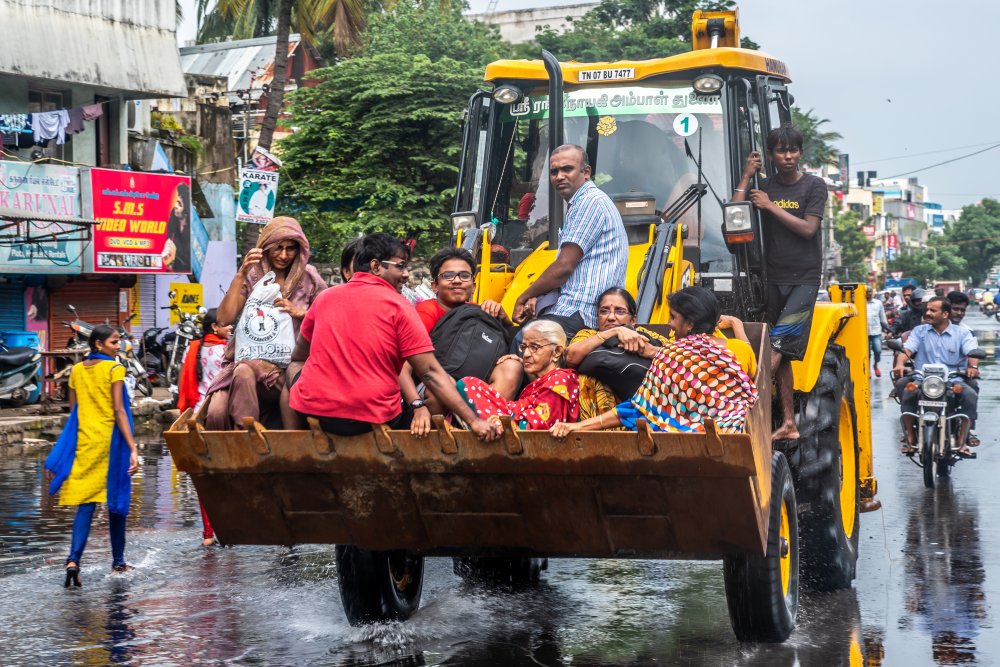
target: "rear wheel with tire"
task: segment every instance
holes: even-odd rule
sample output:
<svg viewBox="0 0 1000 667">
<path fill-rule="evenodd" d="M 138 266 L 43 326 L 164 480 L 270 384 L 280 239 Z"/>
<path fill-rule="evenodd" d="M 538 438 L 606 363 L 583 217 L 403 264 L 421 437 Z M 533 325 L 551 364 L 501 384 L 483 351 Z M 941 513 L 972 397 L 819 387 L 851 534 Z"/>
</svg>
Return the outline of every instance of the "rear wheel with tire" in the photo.
<svg viewBox="0 0 1000 667">
<path fill-rule="evenodd" d="M 772 457 L 772 475 L 766 549 L 765 554 L 742 554 L 725 557 L 723 565 L 726 595 L 731 623 L 738 640 L 748 642 L 781 642 L 787 639 L 794 629 L 798 608 L 799 586 L 799 547 L 796 502 L 791 472 L 784 454 L 776 451 Z"/>
<path fill-rule="evenodd" d="M 424 563 L 423 557 L 404 552 L 379 552 L 366 550 L 351 546 L 337 545 L 335 550 L 341 598 L 349 623 L 353 626 L 396 620 L 406 620 L 418 609 L 422 590 Z"/>
<path fill-rule="evenodd" d="M 505 585 L 528 585 L 537 583 L 540 579 L 540 573 L 548 567 L 547 559 L 522 557 L 518 558 L 501 558 L 497 557 L 477 558 L 454 558 L 454 573 L 468 582 Z"/>
<path fill-rule="evenodd" d="M 820 375 L 800 414 L 801 447 L 810 449 L 810 454 L 800 469 L 799 501 L 808 505 L 799 518 L 804 577 L 814 589 L 826 591 L 850 588 L 855 577 L 859 546 L 860 494 L 856 417 L 853 401 L 853 385 L 849 373 L 849 365 L 841 346 L 831 346 L 826 352 Z"/>
<path fill-rule="evenodd" d="M 936 424 L 932 425 L 925 425 L 923 432 L 923 438 L 921 454 L 923 469 L 923 477 L 926 488 L 934 488 L 935 484 L 935 478 L 938 473 L 938 463 L 935 453 L 935 448 L 938 435 L 938 429 Z"/>
</svg>

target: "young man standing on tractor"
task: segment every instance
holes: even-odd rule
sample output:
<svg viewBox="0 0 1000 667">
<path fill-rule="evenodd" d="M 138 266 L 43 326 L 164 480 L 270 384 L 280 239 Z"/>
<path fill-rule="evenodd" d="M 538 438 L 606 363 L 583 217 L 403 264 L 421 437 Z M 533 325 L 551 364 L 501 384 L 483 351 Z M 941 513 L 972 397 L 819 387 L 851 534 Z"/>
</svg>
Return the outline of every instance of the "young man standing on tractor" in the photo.
<svg viewBox="0 0 1000 667">
<path fill-rule="evenodd" d="M 749 199 L 762 215 L 768 289 L 766 318 L 771 327 L 770 337 L 772 349 L 771 361 L 781 406 L 782 424 L 772 433 L 772 440 L 796 440 L 800 435 L 795 421 L 793 395 L 794 385 L 790 361 L 802 360 L 807 346 L 814 307 L 820 284 L 822 259 L 820 227 L 828 195 L 823 179 L 798 171 L 803 149 L 803 135 L 790 123 L 769 132 L 766 142 L 769 159 L 775 170 L 774 178 L 763 179 L 758 189 L 750 189 L 752 177 L 762 168 L 761 155 L 755 151 L 748 156 L 741 179 L 734 192 L 733 201 Z"/>
</svg>

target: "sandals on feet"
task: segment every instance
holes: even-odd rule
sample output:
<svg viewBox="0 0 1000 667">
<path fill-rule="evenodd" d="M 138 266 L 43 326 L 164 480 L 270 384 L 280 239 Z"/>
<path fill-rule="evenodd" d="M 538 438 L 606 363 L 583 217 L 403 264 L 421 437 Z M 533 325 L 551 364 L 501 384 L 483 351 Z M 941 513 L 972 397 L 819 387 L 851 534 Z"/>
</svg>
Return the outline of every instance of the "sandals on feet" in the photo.
<svg viewBox="0 0 1000 667">
<path fill-rule="evenodd" d="M 907 456 L 911 456 L 917 453 L 917 448 L 914 446 L 906 444 L 903 444 L 900 449 L 900 453 Z"/>
<path fill-rule="evenodd" d="M 67 565 L 65 569 L 65 573 L 64 588 L 68 588 L 72 585 L 76 587 L 81 587 L 82 585 L 79 577 L 80 569 L 78 563 L 71 566 Z"/>
</svg>

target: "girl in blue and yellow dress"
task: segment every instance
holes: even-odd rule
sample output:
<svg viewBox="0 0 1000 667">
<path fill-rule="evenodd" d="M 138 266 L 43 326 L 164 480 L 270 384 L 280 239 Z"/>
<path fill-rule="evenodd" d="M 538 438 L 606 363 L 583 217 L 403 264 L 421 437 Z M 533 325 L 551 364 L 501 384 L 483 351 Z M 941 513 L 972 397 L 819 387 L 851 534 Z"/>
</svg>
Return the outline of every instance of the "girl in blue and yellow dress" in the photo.
<svg viewBox="0 0 1000 667">
<path fill-rule="evenodd" d="M 65 586 L 80 586 L 80 564 L 97 504 L 108 503 L 113 572 L 124 572 L 129 568 L 124 558 L 126 516 L 130 502 L 131 478 L 139 466 L 137 448 L 133 437 L 131 410 L 124 386 L 125 368 L 116 360 L 120 335 L 107 324 L 95 327 L 89 339 L 90 353 L 87 359 L 73 367 L 69 381 L 71 414 L 58 441 L 46 461 L 45 467 L 55 475 L 49 493 L 59 492 L 59 505 L 78 506 L 73 526 L 72 543 L 66 565 Z"/>
</svg>

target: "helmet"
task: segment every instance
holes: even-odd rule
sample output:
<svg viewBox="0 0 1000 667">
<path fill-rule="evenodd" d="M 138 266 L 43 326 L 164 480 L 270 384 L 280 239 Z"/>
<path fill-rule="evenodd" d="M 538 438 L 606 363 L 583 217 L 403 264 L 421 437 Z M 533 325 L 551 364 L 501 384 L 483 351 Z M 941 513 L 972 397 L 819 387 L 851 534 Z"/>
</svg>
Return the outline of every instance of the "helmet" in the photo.
<svg viewBox="0 0 1000 667">
<path fill-rule="evenodd" d="M 911 302 L 916 303 L 921 302 L 925 300 L 925 296 L 930 297 L 934 295 L 923 288 L 916 288 L 911 294 L 910 298 Z"/>
</svg>

